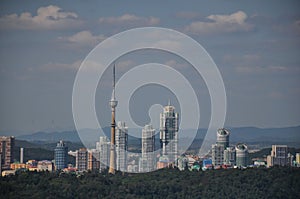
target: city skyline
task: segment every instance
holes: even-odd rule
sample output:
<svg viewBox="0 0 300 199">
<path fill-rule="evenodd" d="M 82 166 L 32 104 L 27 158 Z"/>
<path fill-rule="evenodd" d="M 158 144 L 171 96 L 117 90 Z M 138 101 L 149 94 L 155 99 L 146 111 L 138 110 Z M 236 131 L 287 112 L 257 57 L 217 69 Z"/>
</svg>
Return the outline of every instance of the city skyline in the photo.
<svg viewBox="0 0 300 199">
<path fill-rule="evenodd" d="M 231 1 L 217 0 L 192 0 L 188 1 L 172 0 L 142 0 L 120 1 L 92 0 L 88 2 L 76 0 L 55 1 L 51 0 L 1 0 L 0 6 L 0 198 L 233 198 L 297 198 L 300 194 L 300 107 L 300 0 L 294 0 L 235 0 Z"/>
</svg>

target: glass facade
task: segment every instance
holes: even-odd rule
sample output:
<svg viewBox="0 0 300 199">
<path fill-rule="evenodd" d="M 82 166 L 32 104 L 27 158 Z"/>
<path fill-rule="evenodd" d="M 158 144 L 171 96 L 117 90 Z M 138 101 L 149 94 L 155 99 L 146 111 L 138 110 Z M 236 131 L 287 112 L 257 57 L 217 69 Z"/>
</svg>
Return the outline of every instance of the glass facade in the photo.
<svg viewBox="0 0 300 199">
<path fill-rule="evenodd" d="M 55 166 L 57 170 L 58 170 L 62 169 L 67 168 L 68 162 L 68 148 L 63 141 L 59 141 L 61 142 L 58 142 L 56 147 L 55 150 L 54 154 L 55 156 Z"/>
</svg>

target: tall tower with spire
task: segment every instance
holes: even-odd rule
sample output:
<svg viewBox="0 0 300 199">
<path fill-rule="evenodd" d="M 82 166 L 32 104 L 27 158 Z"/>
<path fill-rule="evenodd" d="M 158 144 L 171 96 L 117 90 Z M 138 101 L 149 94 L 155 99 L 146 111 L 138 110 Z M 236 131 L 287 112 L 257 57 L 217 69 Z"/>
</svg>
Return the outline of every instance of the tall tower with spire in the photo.
<svg viewBox="0 0 300 199">
<path fill-rule="evenodd" d="M 112 117 L 111 120 L 111 141 L 110 154 L 110 158 L 109 173 L 114 174 L 115 174 L 115 138 L 115 129 L 116 125 L 115 120 L 115 113 L 116 107 L 118 103 L 118 102 L 115 97 L 115 65 L 114 63 L 113 70 L 113 90 L 111 99 L 109 103 L 109 104 L 111 108 Z"/>
<path fill-rule="evenodd" d="M 179 119 L 179 114 L 175 112 L 175 107 L 171 105 L 169 100 L 167 107 L 166 105 L 163 110 L 163 113 L 160 114 L 160 139 L 162 151 L 162 156 L 167 157 L 169 162 L 173 162 L 177 159 L 178 153 L 178 139 Z"/>
</svg>

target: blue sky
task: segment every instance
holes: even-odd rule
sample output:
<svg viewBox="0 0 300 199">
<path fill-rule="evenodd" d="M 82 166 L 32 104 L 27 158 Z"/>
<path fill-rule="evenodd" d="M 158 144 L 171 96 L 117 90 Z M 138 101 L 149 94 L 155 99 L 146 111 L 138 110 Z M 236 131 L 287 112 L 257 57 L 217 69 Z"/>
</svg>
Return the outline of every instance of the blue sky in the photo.
<svg viewBox="0 0 300 199">
<path fill-rule="evenodd" d="M 86 3 L 79 1 L 14 1 L 0 1 L 0 91 L 1 95 L 0 108 L 0 132 L 24 133 L 46 129 L 59 130 L 74 128 L 72 113 L 72 89 L 76 73 L 81 62 L 92 49 L 101 41 L 121 31 L 136 27 L 155 26 L 175 29 L 190 36 L 201 44 L 211 56 L 217 65 L 222 75 L 226 89 L 227 97 L 227 109 L 226 126 L 244 126 L 273 127 L 292 126 L 300 124 L 300 107 L 299 103 L 300 91 L 300 47 L 300 17 L 298 1 L 193 1 L 90 1 Z M 199 91 L 198 95 L 204 98 L 200 104 L 205 115 L 209 115 L 209 98 L 203 97 L 208 94 L 198 77 L 192 75 L 191 67 L 186 67 L 182 60 L 167 54 L 159 56 L 154 52 L 139 52 L 120 58 L 119 64 L 128 67 L 142 63 L 147 63 L 153 59 L 158 62 L 170 64 L 190 77 L 190 81 L 199 82 Z M 100 115 L 109 113 L 109 107 L 99 107 L 97 111 Z M 208 121 L 209 117 L 203 117 L 204 126 Z M 109 85 L 103 89 L 109 93 Z M 118 79 L 122 73 L 117 73 Z"/>
</svg>

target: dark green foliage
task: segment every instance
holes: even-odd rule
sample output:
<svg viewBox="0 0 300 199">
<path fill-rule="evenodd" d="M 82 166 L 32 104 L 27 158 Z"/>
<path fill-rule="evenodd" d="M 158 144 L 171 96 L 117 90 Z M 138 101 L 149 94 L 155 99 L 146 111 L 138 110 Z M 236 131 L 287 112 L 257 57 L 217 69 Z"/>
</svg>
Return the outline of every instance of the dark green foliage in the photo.
<svg viewBox="0 0 300 199">
<path fill-rule="evenodd" d="M 273 198 L 297 198 L 300 194 L 300 168 L 277 167 L 268 169 L 262 168 L 240 170 L 236 169 L 224 170 L 214 170 L 203 172 L 199 172 L 179 171 L 175 169 L 165 169 L 143 174 L 128 174 L 116 173 L 116 175 L 110 175 L 106 173 L 95 173 L 91 172 L 78 176 L 74 174 L 64 174 L 43 172 L 39 173 L 35 172 L 22 172 L 18 173 L 14 176 L 0 177 L 0 198 Z"/>
</svg>

